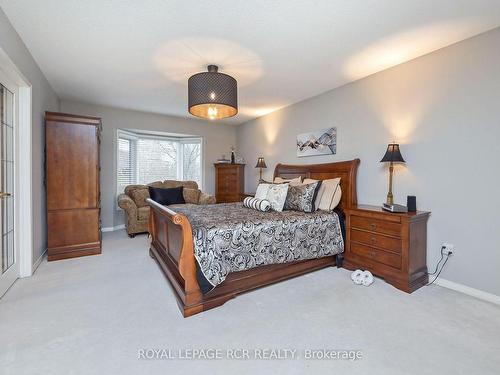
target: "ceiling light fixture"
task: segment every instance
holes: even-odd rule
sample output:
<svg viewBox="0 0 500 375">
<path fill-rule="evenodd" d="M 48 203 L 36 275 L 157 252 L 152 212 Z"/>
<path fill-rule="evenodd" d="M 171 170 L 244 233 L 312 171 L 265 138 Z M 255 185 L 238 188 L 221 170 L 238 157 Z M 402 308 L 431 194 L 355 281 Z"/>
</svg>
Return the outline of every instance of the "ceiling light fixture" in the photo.
<svg viewBox="0 0 500 375">
<path fill-rule="evenodd" d="M 235 116 L 238 112 L 237 99 L 237 81 L 232 77 L 226 74 L 218 72 L 218 66 L 214 65 L 208 65 L 208 72 L 204 72 L 198 73 L 190 77 L 188 81 L 188 105 L 189 113 L 197 117 L 213 120 Z"/>
</svg>

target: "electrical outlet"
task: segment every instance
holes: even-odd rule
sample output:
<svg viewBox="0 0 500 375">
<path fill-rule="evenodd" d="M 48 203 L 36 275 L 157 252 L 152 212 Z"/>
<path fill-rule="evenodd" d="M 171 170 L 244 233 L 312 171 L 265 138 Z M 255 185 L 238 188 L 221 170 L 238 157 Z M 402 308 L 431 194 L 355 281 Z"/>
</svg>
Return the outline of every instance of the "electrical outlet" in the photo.
<svg viewBox="0 0 500 375">
<path fill-rule="evenodd" d="M 446 243 L 446 242 L 442 244 L 443 252 L 443 254 L 448 255 L 450 255 L 454 253 L 454 245 L 449 243 Z"/>
</svg>

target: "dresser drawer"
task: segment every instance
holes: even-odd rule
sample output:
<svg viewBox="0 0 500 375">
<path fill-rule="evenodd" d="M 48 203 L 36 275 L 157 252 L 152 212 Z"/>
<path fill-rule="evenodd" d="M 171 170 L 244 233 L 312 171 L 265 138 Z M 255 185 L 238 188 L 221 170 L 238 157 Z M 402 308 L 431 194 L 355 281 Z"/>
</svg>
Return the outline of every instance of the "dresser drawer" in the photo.
<svg viewBox="0 0 500 375">
<path fill-rule="evenodd" d="M 218 180 L 219 184 L 236 184 L 238 180 L 237 180 L 236 176 L 219 176 Z"/>
<path fill-rule="evenodd" d="M 361 257 L 369 259 L 375 262 L 390 266 L 401 270 L 401 256 L 398 254 L 387 252 L 374 248 L 364 245 L 355 243 L 351 243 L 350 247 L 350 251 L 354 254 Z"/>
<path fill-rule="evenodd" d="M 218 188 L 217 194 L 239 194 L 239 187 L 235 184 L 220 184 Z"/>
<path fill-rule="evenodd" d="M 350 237 L 351 241 L 357 242 L 371 246 L 384 249 L 390 251 L 395 252 L 400 254 L 402 250 L 402 240 L 370 232 L 355 229 L 351 229 L 350 233 Z"/>
<path fill-rule="evenodd" d="M 218 173 L 218 174 L 220 177 L 233 176 L 235 177 L 238 173 L 238 171 L 233 169 L 221 169 Z"/>
<path fill-rule="evenodd" d="M 400 237 L 401 233 L 402 225 L 399 223 L 380 220 L 366 217 L 356 216 L 352 215 L 350 219 L 351 223 L 350 224 L 352 228 L 362 229 L 380 233 L 392 235 Z"/>
</svg>

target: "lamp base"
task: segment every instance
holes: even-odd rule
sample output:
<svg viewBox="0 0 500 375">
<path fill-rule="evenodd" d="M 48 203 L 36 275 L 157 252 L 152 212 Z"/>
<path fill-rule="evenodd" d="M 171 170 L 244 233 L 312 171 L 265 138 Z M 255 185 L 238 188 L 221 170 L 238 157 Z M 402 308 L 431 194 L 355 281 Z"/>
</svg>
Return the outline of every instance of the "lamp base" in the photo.
<svg viewBox="0 0 500 375">
<path fill-rule="evenodd" d="M 387 206 L 388 205 L 392 205 L 394 204 L 394 200 L 393 195 L 392 193 L 388 193 L 386 201 Z"/>
<path fill-rule="evenodd" d="M 389 168 L 389 189 L 388 191 L 386 203 L 389 205 L 390 205 L 394 204 L 393 193 L 392 194 L 393 176 L 393 162 L 391 161 Z"/>
</svg>

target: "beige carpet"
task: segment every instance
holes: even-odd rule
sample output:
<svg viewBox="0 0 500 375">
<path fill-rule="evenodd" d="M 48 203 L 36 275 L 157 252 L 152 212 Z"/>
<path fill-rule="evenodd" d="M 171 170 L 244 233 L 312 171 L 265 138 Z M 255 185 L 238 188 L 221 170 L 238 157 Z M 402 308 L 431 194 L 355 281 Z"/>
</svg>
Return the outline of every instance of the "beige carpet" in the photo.
<svg viewBox="0 0 500 375">
<path fill-rule="evenodd" d="M 354 286 L 347 271 L 330 268 L 243 295 L 218 308 L 187 319 L 181 317 L 173 294 L 154 261 L 148 255 L 145 235 L 130 240 L 123 231 L 104 234 L 103 255 L 41 264 L 34 277 L 18 281 L 0 302 L 0 374 L 181 374 L 185 373 L 204 374 L 295 374 L 310 373 L 365 374 L 498 374 L 500 370 L 500 307 L 436 286 L 426 287 L 409 296 L 378 279 L 371 287 Z M 228 360 L 138 359 L 140 349 L 170 349 L 173 356 L 181 349 L 220 349 L 224 356 L 226 349 L 254 349 L 285 349 L 296 350 L 297 359 L 269 360 Z M 306 360 L 304 356 L 307 349 L 358 350 L 362 352 L 362 359 L 351 361 L 334 359 Z"/>
</svg>

